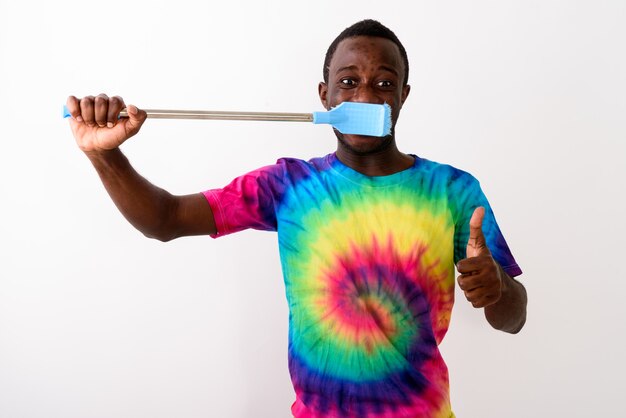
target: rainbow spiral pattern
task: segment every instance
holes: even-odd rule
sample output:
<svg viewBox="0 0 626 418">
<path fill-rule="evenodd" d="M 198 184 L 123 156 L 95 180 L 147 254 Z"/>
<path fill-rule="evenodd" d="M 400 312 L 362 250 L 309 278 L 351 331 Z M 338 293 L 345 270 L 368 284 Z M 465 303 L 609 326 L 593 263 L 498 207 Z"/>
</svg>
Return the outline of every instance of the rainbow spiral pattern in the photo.
<svg viewBox="0 0 626 418">
<path fill-rule="evenodd" d="M 468 174 L 454 168 L 417 158 L 412 168 L 389 176 L 367 177 L 347 167 L 332 154 L 309 162 L 287 158 L 238 178 L 225 188 L 205 192 L 218 226 L 218 236 L 249 228 L 277 230 L 287 297 L 290 311 L 289 366 L 296 396 L 292 411 L 295 417 L 450 417 L 448 371 L 437 347 L 448 329 L 454 296 L 454 263 L 463 257 L 469 231 L 467 225 L 474 207 L 481 205 L 487 208 L 484 230 L 494 257 L 513 274 L 518 269 L 476 180 Z"/>
</svg>

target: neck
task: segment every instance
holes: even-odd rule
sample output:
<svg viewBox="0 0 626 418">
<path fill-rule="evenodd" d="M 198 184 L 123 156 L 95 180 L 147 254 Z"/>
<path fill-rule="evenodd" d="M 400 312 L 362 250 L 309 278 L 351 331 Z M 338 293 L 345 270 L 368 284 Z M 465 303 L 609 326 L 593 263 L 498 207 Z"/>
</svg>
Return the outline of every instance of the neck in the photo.
<svg viewBox="0 0 626 418">
<path fill-rule="evenodd" d="M 340 141 L 338 144 L 336 156 L 342 163 L 356 171 L 367 176 L 381 176 L 390 175 L 407 169 L 414 164 L 414 158 L 399 151 L 394 140 L 386 148 L 366 153 L 359 153 L 346 147 Z"/>
</svg>

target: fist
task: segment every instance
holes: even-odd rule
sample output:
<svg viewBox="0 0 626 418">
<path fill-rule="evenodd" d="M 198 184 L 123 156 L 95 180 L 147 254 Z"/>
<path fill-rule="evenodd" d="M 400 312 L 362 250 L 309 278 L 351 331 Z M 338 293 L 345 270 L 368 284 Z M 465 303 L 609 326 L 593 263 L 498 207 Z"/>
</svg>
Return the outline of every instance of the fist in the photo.
<svg viewBox="0 0 626 418">
<path fill-rule="evenodd" d="M 69 121 L 72 132 L 80 149 L 86 152 L 110 150 L 118 147 L 129 138 L 138 132 L 146 118 L 146 113 L 134 106 L 127 106 L 128 118 L 119 118 L 119 114 L 126 106 L 120 96 L 109 97 L 103 93 L 95 97 L 89 96 L 79 99 L 74 96 L 68 97 L 66 105 L 72 117 Z"/>
<path fill-rule="evenodd" d="M 460 274 L 457 279 L 458 284 L 463 291 L 467 300 L 476 308 L 481 308 L 494 304 L 500 299 L 502 292 L 502 283 L 501 270 L 499 266 L 492 256 L 486 243 L 485 237 L 482 230 L 482 225 L 485 213 L 485 209 L 482 206 L 475 209 L 470 221 L 470 233 L 466 251 L 466 258 L 457 263 L 457 269 Z"/>
</svg>

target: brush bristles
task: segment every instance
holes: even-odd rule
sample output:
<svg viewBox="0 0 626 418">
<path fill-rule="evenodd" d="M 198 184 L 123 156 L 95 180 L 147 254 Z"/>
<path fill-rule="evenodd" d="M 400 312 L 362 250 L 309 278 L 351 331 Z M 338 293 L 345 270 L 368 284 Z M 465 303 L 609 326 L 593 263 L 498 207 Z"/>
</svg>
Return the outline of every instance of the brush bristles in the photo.
<svg viewBox="0 0 626 418">
<path fill-rule="evenodd" d="M 383 131 L 382 129 L 383 134 L 379 136 L 386 136 L 390 134 L 391 133 L 392 123 L 392 110 L 390 106 L 386 103 L 382 106 L 384 106 L 384 114 Z"/>
</svg>

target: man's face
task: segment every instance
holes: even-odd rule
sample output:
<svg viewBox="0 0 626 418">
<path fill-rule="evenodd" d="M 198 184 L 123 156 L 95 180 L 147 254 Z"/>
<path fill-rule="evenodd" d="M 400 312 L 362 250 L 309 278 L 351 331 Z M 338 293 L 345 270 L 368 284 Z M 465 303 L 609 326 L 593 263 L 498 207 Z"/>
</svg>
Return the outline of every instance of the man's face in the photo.
<svg viewBox="0 0 626 418">
<path fill-rule="evenodd" d="M 410 86 L 404 86 L 404 78 L 405 68 L 399 49 L 396 44 L 386 38 L 360 36 L 345 39 L 339 43 L 330 63 L 329 69 L 328 84 L 320 82 L 319 89 L 320 98 L 326 109 L 330 109 L 345 101 L 382 104 L 387 103 L 392 109 L 392 126 L 395 126 L 401 108 L 410 91 Z M 357 135 L 342 134 L 335 131 L 341 145 L 358 154 L 366 154 L 378 151 L 388 146 L 393 140 L 394 131 L 392 127 L 391 135 L 383 138 Z"/>
</svg>

